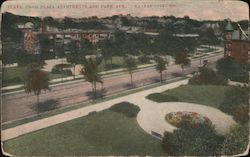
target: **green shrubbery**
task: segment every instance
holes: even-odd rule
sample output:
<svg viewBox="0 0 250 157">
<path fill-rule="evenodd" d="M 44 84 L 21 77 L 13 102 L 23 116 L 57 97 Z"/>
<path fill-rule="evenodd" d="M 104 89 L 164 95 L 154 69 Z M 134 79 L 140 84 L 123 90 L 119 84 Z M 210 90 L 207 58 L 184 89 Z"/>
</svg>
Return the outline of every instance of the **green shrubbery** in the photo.
<svg viewBox="0 0 250 157">
<path fill-rule="evenodd" d="M 241 82 L 247 83 L 249 82 L 248 65 L 246 64 L 239 63 L 231 57 L 227 57 L 219 60 L 216 65 L 217 70 L 219 74 L 223 75 L 231 80 Z"/>
<path fill-rule="evenodd" d="M 244 124 L 246 125 L 237 125 L 232 128 L 229 133 L 225 136 L 225 140 L 224 141 L 221 145 L 219 150 L 218 151 L 219 154 L 222 155 L 235 155 L 240 154 L 245 152 L 243 151 L 246 151 L 249 139 L 249 129 L 248 124 Z"/>
<path fill-rule="evenodd" d="M 234 116 L 234 118 L 236 121 L 244 123 L 244 122 L 248 121 L 249 117 L 248 115 L 249 111 L 249 89 L 250 88 L 237 86 L 237 87 L 232 88 L 231 90 L 227 90 L 225 93 L 225 97 L 219 108 L 224 112 L 230 114 Z"/>
<path fill-rule="evenodd" d="M 217 155 L 217 149 L 223 141 L 223 137 L 216 134 L 213 126 L 207 123 L 204 123 L 197 126 L 193 126 L 188 123 L 184 121 L 178 129 L 174 130 L 174 132 L 172 133 L 165 132 L 164 137 L 162 143 L 163 148 L 169 155 L 173 155 L 180 156 L 178 155 L 197 156 Z"/>
<path fill-rule="evenodd" d="M 141 109 L 137 106 L 128 102 L 123 102 L 116 104 L 109 108 L 109 110 L 116 112 L 123 113 L 125 116 L 130 117 L 136 117 L 138 113 L 140 110 Z"/>
<path fill-rule="evenodd" d="M 141 62 L 139 63 L 146 64 L 150 63 L 150 57 L 149 57 L 145 55 L 142 55 L 138 57 L 138 60 Z"/>
<path fill-rule="evenodd" d="M 228 83 L 227 78 L 226 78 L 222 75 L 217 74 L 216 72 L 211 69 L 207 68 L 204 68 L 200 70 L 199 74 L 198 74 L 194 76 L 189 80 L 189 84 L 196 85 L 209 85 L 207 84 L 214 85 L 226 85 Z"/>
<path fill-rule="evenodd" d="M 162 93 L 155 93 L 151 94 L 145 97 L 148 99 L 158 102 L 175 102 L 179 101 L 178 97 L 170 95 L 166 95 Z"/>
<path fill-rule="evenodd" d="M 68 68 L 72 66 L 68 64 L 57 64 L 59 65 L 55 65 L 52 69 L 51 73 L 56 74 L 61 74 L 65 75 L 70 76 L 72 75 L 72 71 L 69 69 L 65 69 L 63 68 Z"/>
</svg>

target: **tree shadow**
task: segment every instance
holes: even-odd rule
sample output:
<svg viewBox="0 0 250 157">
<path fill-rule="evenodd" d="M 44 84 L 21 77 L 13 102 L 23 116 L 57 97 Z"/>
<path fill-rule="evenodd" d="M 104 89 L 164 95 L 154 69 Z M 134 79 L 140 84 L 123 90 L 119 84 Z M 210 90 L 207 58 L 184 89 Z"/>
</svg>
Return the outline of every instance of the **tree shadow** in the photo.
<svg viewBox="0 0 250 157">
<path fill-rule="evenodd" d="M 135 83 L 131 84 L 132 83 L 126 83 L 122 86 L 127 89 L 131 89 L 135 87 L 137 85 Z"/>
<path fill-rule="evenodd" d="M 58 100 L 52 99 L 51 100 L 47 100 L 39 103 L 40 104 L 33 104 L 31 107 L 32 109 L 38 113 L 40 113 L 53 110 L 57 108 L 58 108 L 59 103 Z"/>
<path fill-rule="evenodd" d="M 96 99 L 105 97 L 107 94 L 107 90 L 105 89 L 101 90 L 97 90 L 96 93 Z M 90 99 L 94 99 L 94 92 L 90 91 L 86 91 L 88 92 L 85 92 L 85 96 L 89 97 L 87 98 Z"/>
<path fill-rule="evenodd" d="M 180 73 L 175 72 L 175 73 L 170 74 L 175 77 L 177 77 L 184 76 L 182 75 L 184 74 Z"/>
</svg>

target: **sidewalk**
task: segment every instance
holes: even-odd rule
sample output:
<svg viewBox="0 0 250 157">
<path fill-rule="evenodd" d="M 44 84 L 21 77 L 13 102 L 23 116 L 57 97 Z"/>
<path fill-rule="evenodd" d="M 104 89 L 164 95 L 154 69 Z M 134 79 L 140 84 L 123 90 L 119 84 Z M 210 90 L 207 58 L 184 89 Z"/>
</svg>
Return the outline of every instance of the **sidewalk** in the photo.
<svg viewBox="0 0 250 157">
<path fill-rule="evenodd" d="M 83 75 L 77 75 L 76 77 L 72 76 L 50 80 L 50 83 L 56 84 L 54 83 L 61 84 L 65 84 L 66 82 L 61 83 L 63 82 L 61 81 L 69 81 L 73 80 L 78 81 L 78 79 L 82 79 L 83 77 Z M 126 72 L 126 69 L 120 68 L 121 69 L 117 69 L 106 71 L 100 72 L 100 74 L 108 77 L 113 76 L 115 74 L 120 74 Z M 19 85 L 15 85 L 3 87 L 0 89 L 3 91 L 18 89 L 22 88 L 24 86 L 21 84 Z M 138 70 L 144 69 L 145 68 L 149 68 L 155 65 L 153 64 L 144 64 L 146 65 L 142 65 L 138 66 Z"/>
<path fill-rule="evenodd" d="M 147 95 L 152 93 L 165 91 L 165 90 L 177 87 L 183 84 L 186 84 L 188 80 L 186 80 L 188 79 L 168 84 L 151 89 L 143 91 L 133 94 L 114 99 L 108 101 L 85 107 L 75 110 L 60 114 L 46 118 L 28 123 L 12 128 L 4 130 L 1 132 L 2 136 L 2 141 L 6 141 L 6 140 L 14 138 L 31 132 L 45 128 L 71 120 L 84 116 L 88 115 L 89 113 L 94 111 L 98 112 L 107 109 L 113 105 L 120 102 L 125 101 L 133 100 L 134 99 L 138 99 L 138 95 L 146 97 Z"/>
</svg>

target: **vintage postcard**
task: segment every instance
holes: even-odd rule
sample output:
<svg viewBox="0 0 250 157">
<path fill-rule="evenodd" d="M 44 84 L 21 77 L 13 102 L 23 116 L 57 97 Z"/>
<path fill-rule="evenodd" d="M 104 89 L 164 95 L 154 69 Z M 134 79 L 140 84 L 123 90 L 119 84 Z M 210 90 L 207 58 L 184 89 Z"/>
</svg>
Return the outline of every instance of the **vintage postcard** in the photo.
<svg viewBox="0 0 250 157">
<path fill-rule="evenodd" d="M 1 151 L 8 156 L 238 156 L 247 155 L 249 150 L 249 71 L 250 67 L 249 28 L 249 12 L 248 3 L 238 0 L 61 0 L 8 0 L 1 5 L 1 143 Z"/>
</svg>

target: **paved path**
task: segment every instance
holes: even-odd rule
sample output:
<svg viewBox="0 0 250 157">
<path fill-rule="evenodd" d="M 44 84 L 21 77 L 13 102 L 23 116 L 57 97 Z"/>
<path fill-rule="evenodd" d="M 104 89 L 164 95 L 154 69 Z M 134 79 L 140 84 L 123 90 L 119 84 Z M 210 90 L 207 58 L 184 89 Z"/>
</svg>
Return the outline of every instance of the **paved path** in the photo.
<svg viewBox="0 0 250 157">
<path fill-rule="evenodd" d="M 232 116 L 226 114 L 215 108 L 214 108 L 207 106 L 196 104 L 180 102 L 171 102 L 159 103 L 153 102 L 149 100 L 144 100 L 142 106 L 140 106 L 141 108 L 141 113 L 140 111 L 137 117 L 137 120 L 139 124 L 146 132 L 151 133 L 151 131 L 153 131 L 162 135 L 163 135 L 165 131 L 172 132 L 176 129 L 176 128 L 165 121 L 165 116 L 167 113 L 174 112 L 183 111 L 196 112 L 200 114 L 209 118 L 215 126 L 215 129 L 218 134 L 224 134 L 229 130 L 230 126 L 235 124 L 237 123 L 233 120 Z"/>
<path fill-rule="evenodd" d="M 87 115 L 90 112 L 96 111 L 100 111 L 108 108 L 117 103 L 124 101 L 128 101 L 137 105 L 141 108 L 137 119 L 140 125 L 146 132 L 151 133 L 152 130 L 161 133 L 163 133 L 165 129 L 169 131 L 174 129 L 172 126 L 172 128 L 162 119 L 168 111 L 172 110 L 177 109 L 177 110 L 186 109 L 194 110 L 200 113 L 205 113 L 204 115 L 209 117 L 216 125 L 219 130 L 223 131 L 228 129 L 231 125 L 235 123 L 232 119 L 232 117 L 225 114 L 213 108 L 200 105 L 187 104 L 187 107 L 184 102 L 176 106 L 177 103 L 173 103 L 170 108 L 170 110 L 168 110 L 168 105 L 165 103 L 158 104 L 146 99 L 145 100 L 145 96 L 152 93 L 166 91 L 164 90 L 175 88 L 183 84 L 187 84 L 188 79 L 184 80 L 157 87 L 122 97 L 118 98 L 105 102 L 99 103 L 95 105 L 85 107 L 75 110 L 53 116 L 32 122 L 8 129 L 2 131 L 2 139 L 3 141 L 17 137 L 21 135 L 25 134 L 41 129 L 58 124 L 64 122 Z M 214 117 L 211 117 L 212 113 Z"/>
</svg>

